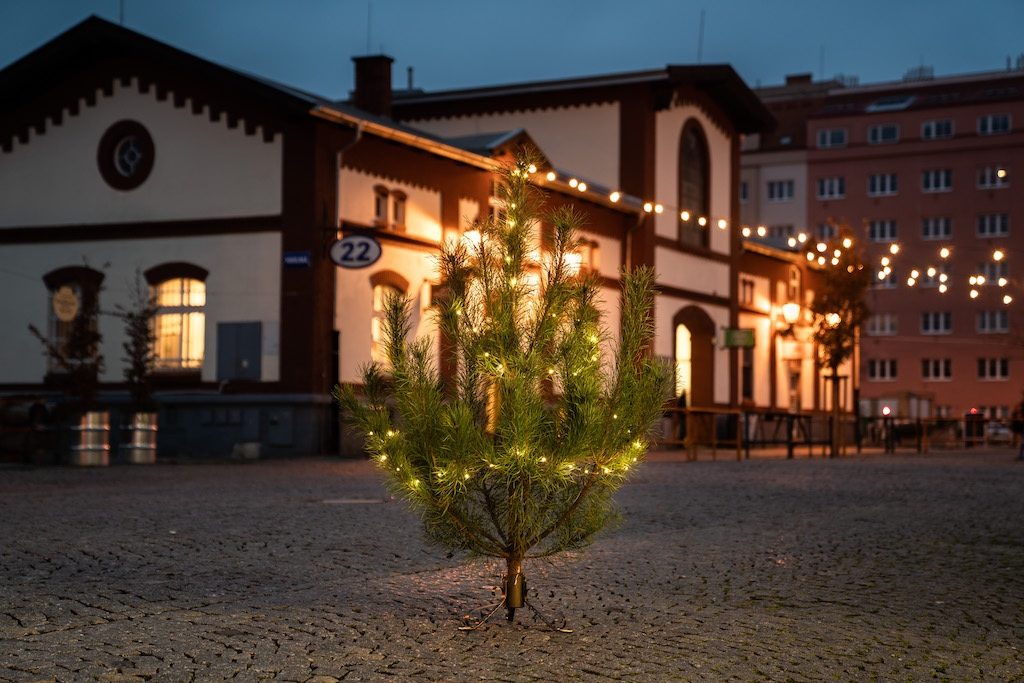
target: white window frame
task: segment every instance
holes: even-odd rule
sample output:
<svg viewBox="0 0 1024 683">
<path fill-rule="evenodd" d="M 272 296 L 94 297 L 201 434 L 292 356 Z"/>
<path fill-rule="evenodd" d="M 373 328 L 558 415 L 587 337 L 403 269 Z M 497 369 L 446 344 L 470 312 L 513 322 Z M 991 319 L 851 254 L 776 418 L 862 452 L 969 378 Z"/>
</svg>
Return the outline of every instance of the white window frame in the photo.
<svg viewBox="0 0 1024 683">
<path fill-rule="evenodd" d="M 1009 113 L 996 113 L 979 116 L 977 120 L 977 131 L 979 135 L 994 135 L 1007 134 L 1012 132 L 1012 115 Z M 994 123 L 1003 119 L 1004 117 L 1006 124 L 1005 128 L 995 129 Z"/>
<path fill-rule="evenodd" d="M 898 330 L 898 316 L 894 313 L 878 313 L 870 316 L 864 332 L 869 336 L 892 336 L 897 334 Z"/>
<path fill-rule="evenodd" d="M 977 215 L 976 226 L 976 237 L 996 237 L 1009 235 L 1010 230 L 1008 213 L 988 213 Z"/>
<path fill-rule="evenodd" d="M 1009 359 L 1006 357 L 979 357 L 977 360 L 977 378 L 981 381 L 1007 381 L 1009 378 Z"/>
<path fill-rule="evenodd" d="M 891 242 L 897 239 L 897 222 L 893 219 L 877 219 L 868 222 L 868 239 L 872 242 Z"/>
<path fill-rule="evenodd" d="M 868 144 L 873 145 L 895 144 L 899 142 L 901 136 L 901 132 L 899 124 L 891 123 L 880 123 L 869 126 L 867 136 Z M 893 135 L 892 139 L 886 139 L 884 133 L 887 131 L 892 131 Z"/>
<path fill-rule="evenodd" d="M 867 377 L 869 381 L 884 382 L 893 382 L 897 380 L 898 376 L 898 364 L 896 359 L 887 358 L 883 359 L 868 359 L 867 363 L 868 367 Z"/>
<path fill-rule="evenodd" d="M 987 309 L 976 312 L 976 331 L 980 334 L 1000 334 L 1007 333 L 1009 329 L 1008 321 L 1009 317 L 1009 312 L 1005 309 Z"/>
<path fill-rule="evenodd" d="M 1002 178 L 998 174 L 999 170 L 1005 169 L 1006 167 L 997 165 L 995 166 L 987 166 L 979 168 L 977 176 L 977 189 L 1000 189 L 1009 187 L 1009 175 L 1007 172 Z"/>
<path fill-rule="evenodd" d="M 952 334 L 953 323 L 951 311 L 921 311 L 921 318 L 920 333 L 923 335 L 935 336 L 936 335 L 948 335 Z"/>
<path fill-rule="evenodd" d="M 952 358 L 922 358 L 922 379 L 925 381 L 952 381 Z"/>
<path fill-rule="evenodd" d="M 782 179 L 778 180 L 769 180 L 766 184 L 766 197 L 767 201 L 775 203 L 792 201 L 795 195 L 795 181 L 791 179 Z"/>
<path fill-rule="evenodd" d="M 922 140 L 934 140 L 949 139 L 955 136 L 955 126 L 952 119 L 931 119 L 933 120 L 924 121 L 921 126 L 921 136 Z M 948 133 L 940 134 L 937 128 L 942 124 L 947 124 L 949 129 Z"/>
<path fill-rule="evenodd" d="M 841 199 L 845 198 L 845 176 L 829 176 L 817 179 L 817 199 L 822 200 L 826 200 Z"/>
<path fill-rule="evenodd" d="M 946 240 L 952 238 L 952 219 L 947 216 L 931 216 L 922 219 L 921 228 L 922 239 L 927 240 Z"/>
<path fill-rule="evenodd" d="M 845 148 L 848 143 L 848 129 L 844 127 L 839 128 L 834 128 L 820 129 L 817 133 L 817 147 L 820 149 L 826 149 Z"/>
<path fill-rule="evenodd" d="M 868 196 L 874 197 L 885 196 L 893 196 L 898 194 L 898 177 L 896 173 L 880 173 L 878 174 L 870 174 L 868 177 L 867 192 Z"/>
<path fill-rule="evenodd" d="M 205 341 L 206 329 L 207 290 L 205 281 L 192 277 L 172 276 L 150 286 L 158 308 L 153 320 L 154 332 L 154 370 L 158 372 L 176 372 L 201 370 L 206 353 Z M 166 342 L 163 336 L 173 334 L 163 326 L 169 322 L 177 321 L 177 355 L 164 354 L 163 346 Z M 167 305 L 161 295 L 161 289 L 172 283 L 178 283 L 177 296 L 179 303 Z"/>
<path fill-rule="evenodd" d="M 938 193 L 949 192 L 953 190 L 952 169 L 945 168 L 939 169 L 927 169 L 922 171 L 921 190 L 925 193 Z"/>
</svg>

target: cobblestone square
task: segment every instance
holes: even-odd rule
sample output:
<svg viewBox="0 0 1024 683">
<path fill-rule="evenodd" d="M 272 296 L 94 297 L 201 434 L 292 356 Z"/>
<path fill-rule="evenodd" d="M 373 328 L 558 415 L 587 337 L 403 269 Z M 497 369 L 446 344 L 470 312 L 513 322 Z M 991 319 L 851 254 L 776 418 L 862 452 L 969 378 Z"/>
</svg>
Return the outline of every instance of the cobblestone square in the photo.
<svg viewBox="0 0 1024 683">
<path fill-rule="evenodd" d="M 458 632 L 462 613 L 492 601 L 502 567 L 490 562 L 463 564 L 422 543 L 417 521 L 401 502 L 391 500 L 368 462 L 319 460 L 76 470 L 68 469 L 0 469 L 0 679 L 16 681 L 417 680 L 474 681 L 622 680 L 627 681 L 722 680 L 1024 680 L 1024 467 L 1005 451 L 860 458 L 682 462 L 660 456 L 644 464 L 619 495 L 625 523 L 601 536 L 588 552 L 526 565 L 533 601 L 550 616 L 566 616 L 574 634 L 553 633 L 524 613 L 512 624 L 497 618 L 477 632 Z"/>
</svg>

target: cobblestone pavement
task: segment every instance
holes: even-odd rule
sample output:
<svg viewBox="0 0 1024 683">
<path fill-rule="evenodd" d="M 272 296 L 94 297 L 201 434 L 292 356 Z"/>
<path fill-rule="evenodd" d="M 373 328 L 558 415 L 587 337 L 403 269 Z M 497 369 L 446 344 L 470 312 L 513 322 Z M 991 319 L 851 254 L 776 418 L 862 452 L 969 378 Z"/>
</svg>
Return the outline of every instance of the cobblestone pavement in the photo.
<svg viewBox="0 0 1024 683">
<path fill-rule="evenodd" d="M 526 566 L 533 598 L 550 615 L 565 615 L 576 632 L 566 635 L 542 628 L 528 615 L 512 624 L 497 619 L 475 633 L 457 631 L 463 611 L 490 601 L 501 569 L 493 563 L 461 564 L 422 544 L 417 522 L 401 503 L 387 500 L 379 478 L 366 462 L 312 460 L 235 465 L 186 465 L 143 468 L 0 470 L 0 679 L 17 681 L 414 680 L 639 680 L 1024 680 L 1024 465 L 1005 452 L 788 461 L 647 462 L 619 495 L 626 521 L 584 553 Z"/>
</svg>

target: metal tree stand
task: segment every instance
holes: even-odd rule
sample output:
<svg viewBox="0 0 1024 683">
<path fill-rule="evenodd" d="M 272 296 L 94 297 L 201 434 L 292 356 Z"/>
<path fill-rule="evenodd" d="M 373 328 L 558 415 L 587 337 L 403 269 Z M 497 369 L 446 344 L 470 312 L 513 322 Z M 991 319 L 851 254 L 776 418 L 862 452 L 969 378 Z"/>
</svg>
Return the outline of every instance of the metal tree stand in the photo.
<svg viewBox="0 0 1024 683">
<path fill-rule="evenodd" d="M 566 622 L 563 618 L 562 625 L 558 626 L 527 600 L 527 586 L 525 578 L 522 573 L 517 573 L 513 576 L 507 577 L 502 584 L 502 597 L 481 620 L 476 620 L 469 614 L 463 616 L 464 625 L 458 628 L 463 631 L 475 631 L 484 625 L 500 608 L 505 607 L 507 611 L 506 618 L 510 623 L 514 620 L 516 609 L 526 607 L 533 611 L 537 618 L 553 631 L 564 633 L 573 633 L 572 629 L 565 628 Z M 480 610 L 487 609 L 487 605 Z"/>
</svg>

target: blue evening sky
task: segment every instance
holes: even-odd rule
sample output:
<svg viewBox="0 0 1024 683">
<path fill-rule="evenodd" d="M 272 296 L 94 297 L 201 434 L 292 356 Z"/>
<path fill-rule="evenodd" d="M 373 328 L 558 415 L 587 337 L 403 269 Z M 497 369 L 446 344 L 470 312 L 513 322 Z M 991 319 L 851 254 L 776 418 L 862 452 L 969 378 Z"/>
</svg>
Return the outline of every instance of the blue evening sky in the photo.
<svg viewBox="0 0 1024 683">
<path fill-rule="evenodd" d="M 841 74 L 858 76 L 862 83 L 899 79 L 908 68 L 922 64 L 934 66 L 936 75 L 1005 69 L 1007 56 L 1024 53 L 1024 0 L 544 0 L 495 1 L 491 0 L 123 0 L 125 26 L 210 60 L 326 96 L 345 97 L 352 86 L 351 56 L 384 51 L 395 58 L 395 87 L 404 87 L 407 67 L 415 67 L 415 86 L 433 90 L 658 68 L 670 63 L 696 63 L 701 8 L 706 14 L 702 62 L 731 64 L 751 86 L 780 83 L 787 73 L 813 72 L 816 78 Z M 118 21 L 120 0 L 0 0 L 0 68 L 9 64 L 91 14 Z"/>
</svg>

